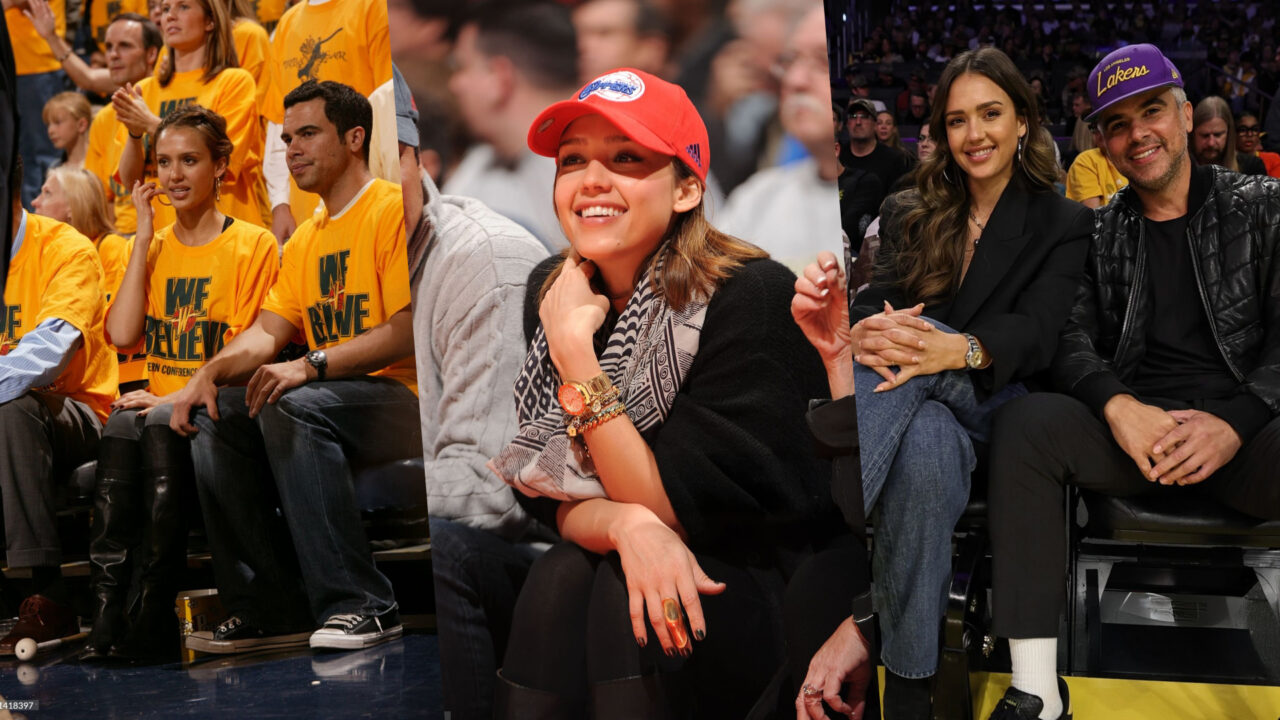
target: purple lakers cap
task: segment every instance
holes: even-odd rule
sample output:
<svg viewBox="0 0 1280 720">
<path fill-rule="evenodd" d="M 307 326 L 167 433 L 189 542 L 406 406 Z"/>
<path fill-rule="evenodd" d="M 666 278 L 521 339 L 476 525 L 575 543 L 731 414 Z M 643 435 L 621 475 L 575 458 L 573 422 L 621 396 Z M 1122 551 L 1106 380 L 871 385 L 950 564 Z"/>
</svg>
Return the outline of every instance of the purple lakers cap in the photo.
<svg viewBox="0 0 1280 720">
<path fill-rule="evenodd" d="M 1106 108 L 1118 102 L 1153 89 L 1172 86 L 1183 87 L 1184 83 L 1181 75 L 1175 66 L 1153 44 L 1137 44 L 1122 47 L 1108 54 L 1094 68 L 1087 78 L 1087 89 L 1092 102 L 1093 111 L 1084 120 L 1094 122 Z"/>
</svg>

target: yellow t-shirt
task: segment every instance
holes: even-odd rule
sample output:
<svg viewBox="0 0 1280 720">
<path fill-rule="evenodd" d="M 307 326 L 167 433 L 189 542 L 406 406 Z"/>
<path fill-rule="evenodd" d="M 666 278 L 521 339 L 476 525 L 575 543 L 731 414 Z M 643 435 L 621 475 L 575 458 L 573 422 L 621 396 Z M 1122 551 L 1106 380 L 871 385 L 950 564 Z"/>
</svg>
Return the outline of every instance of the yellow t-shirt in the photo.
<svg viewBox="0 0 1280 720">
<path fill-rule="evenodd" d="M 72 227 L 52 219 L 28 213 L 24 239 L 8 270 L 3 304 L 0 308 L 0 355 L 5 355 L 17 346 L 22 337 L 47 319 L 56 318 L 69 323 L 81 333 L 82 343 L 57 379 L 51 384 L 34 391 L 64 395 L 85 403 L 105 422 L 118 391 L 117 365 L 115 355 L 106 343 L 104 326 L 105 302 L 103 291 L 103 268 L 92 243 Z"/>
<path fill-rule="evenodd" d="M 89 20 L 92 37 L 99 49 L 105 51 L 105 36 L 106 30 L 113 18 L 122 13 L 137 13 L 147 18 L 149 12 L 147 0 L 94 0 L 91 7 Z"/>
<path fill-rule="evenodd" d="M 16 75 L 20 76 L 55 71 L 61 69 L 61 64 L 48 44 L 36 31 L 31 21 L 27 19 L 20 7 L 5 9 L 5 17 L 15 59 Z M 56 35 L 66 38 L 66 15 L 65 0 L 49 0 L 50 8 L 55 18 Z M 40 108 L 35 108 L 35 114 L 38 119 Z"/>
<path fill-rule="evenodd" d="M 280 316 L 305 333 L 309 348 L 320 349 L 339 345 L 388 320 L 395 313 L 409 306 L 410 296 L 401 189 L 395 184 L 375 178 L 345 210 L 331 218 L 326 211 L 300 225 L 284 248 L 281 273 L 262 308 Z M 371 374 L 395 379 L 417 393 L 415 363 L 413 354 Z"/>
<path fill-rule="evenodd" d="M 266 30 L 259 24 L 247 19 L 236 20 L 233 30 L 233 36 L 235 48 L 240 67 L 250 73 L 254 80 L 256 91 L 255 99 L 259 114 L 265 117 L 274 107 L 283 103 L 283 99 L 276 88 L 273 50 Z"/>
<path fill-rule="evenodd" d="M 113 205 L 115 216 L 115 227 L 118 232 L 129 235 L 135 232 L 137 219 L 131 196 L 131 188 L 126 188 L 120 183 L 116 173 L 127 138 L 127 128 L 119 122 L 113 106 L 107 103 L 95 116 L 90 127 L 84 167 L 96 176 L 103 184 L 109 202 Z"/>
<path fill-rule="evenodd" d="M 107 305 L 109 308 L 123 279 L 128 259 L 129 239 L 115 233 L 107 233 L 94 241 L 104 270 L 104 279 L 103 288 Z M 117 353 L 119 380 L 121 384 L 142 380 L 145 376 L 145 354 L 141 352 L 133 353 Z"/>
<path fill-rule="evenodd" d="M 285 0 L 255 0 L 255 10 L 258 22 L 269 32 L 273 31 L 277 25 L 284 11 Z"/>
<path fill-rule="evenodd" d="M 1092 148 L 1079 154 L 1068 171 L 1066 183 L 1066 197 L 1079 202 L 1089 198 L 1102 196 L 1102 205 L 1107 204 L 1115 193 L 1129 183 L 1118 171 L 1098 148 Z"/>
<path fill-rule="evenodd" d="M 189 247 L 176 240 L 173 225 L 157 231 L 148 249 L 146 318 L 144 333 L 147 377 L 153 394 L 163 396 L 180 390 L 200 367 L 222 349 L 227 342 L 254 322 L 270 287 L 275 283 L 279 268 L 277 243 L 270 231 L 243 221 L 234 221 L 219 236 L 205 246 Z M 133 253 L 132 240 L 126 248 L 126 258 Z"/>
<path fill-rule="evenodd" d="M 278 24 L 273 39 L 277 85 L 281 100 L 265 117 L 276 124 L 283 124 L 283 97 L 308 79 L 337 81 L 345 84 L 367 97 L 393 77 L 388 41 L 388 22 L 385 0 L 342 0 L 315 5 L 303 2 L 285 11 Z M 298 224 L 312 216 L 318 203 L 318 196 L 298 189 L 291 179 L 290 207 Z M 385 132 L 395 133 L 389 122 Z M 375 128 L 372 134 L 376 138 L 382 130 Z"/>
<path fill-rule="evenodd" d="M 234 146 L 228 166 L 228 173 L 222 184 L 218 209 L 226 215 L 266 227 L 270 226 L 270 218 L 259 199 L 266 197 L 261 172 L 263 141 L 252 76 L 241 68 L 227 68 L 206 84 L 202 79 L 203 69 L 175 73 L 168 87 L 161 87 L 156 77 L 145 78 L 136 85 L 151 111 L 162 119 L 175 109 L 191 103 L 197 103 L 222 115 L 227 122 L 227 132 Z M 172 208 L 157 199 L 152 203 L 155 210 L 154 227 L 166 227 L 177 219 Z M 152 139 L 147 137 L 147 180 L 156 180 Z"/>
</svg>

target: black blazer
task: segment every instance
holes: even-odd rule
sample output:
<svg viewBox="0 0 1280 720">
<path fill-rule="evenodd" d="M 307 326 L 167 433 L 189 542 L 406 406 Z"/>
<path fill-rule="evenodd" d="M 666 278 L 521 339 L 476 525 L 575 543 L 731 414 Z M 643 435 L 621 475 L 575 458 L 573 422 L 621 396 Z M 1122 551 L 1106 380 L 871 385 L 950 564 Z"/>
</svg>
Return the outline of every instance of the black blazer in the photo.
<svg viewBox="0 0 1280 720">
<path fill-rule="evenodd" d="M 927 305 L 924 314 L 959 331 L 975 335 L 983 344 L 994 361 L 987 369 L 972 373 L 980 396 L 997 391 L 1010 382 L 1029 380 L 1049 367 L 1083 272 L 1084 262 L 1094 227 L 1094 212 L 1053 192 L 1028 192 L 1016 178 L 1006 188 L 995 206 L 964 279 L 954 296 Z M 905 296 L 889 263 L 878 261 L 872 284 L 853 299 L 852 321 L 880 312 L 886 299 L 896 308 L 911 307 L 916 301 Z M 903 195 L 918 192 L 913 189 L 889 197 L 881 208 L 880 251 L 883 260 L 889 260 L 898 249 Z"/>
</svg>

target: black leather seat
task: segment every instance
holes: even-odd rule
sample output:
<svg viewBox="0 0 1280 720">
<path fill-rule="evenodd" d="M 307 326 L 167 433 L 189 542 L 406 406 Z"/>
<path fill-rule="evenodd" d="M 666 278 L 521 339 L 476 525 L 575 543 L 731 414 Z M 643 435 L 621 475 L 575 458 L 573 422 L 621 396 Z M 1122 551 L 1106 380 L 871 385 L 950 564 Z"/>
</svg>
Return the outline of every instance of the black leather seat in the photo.
<svg viewBox="0 0 1280 720">
<path fill-rule="evenodd" d="M 1237 597 L 1260 590 L 1274 622 L 1280 623 L 1280 521 L 1259 520 L 1226 507 L 1193 488 L 1161 488 L 1146 495 L 1120 498 L 1084 491 L 1078 493 L 1079 502 L 1073 502 L 1071 583 L 1073 600 L 1068 617 L 1071 639 L 1069 666 L 1073 673 L 1113 672 L 1111 656 L 1104 652 L 1104 629 L 1103 596 L 1109 587 L 1174 601 L 1179 595 Z M 1274 671 L 1261 668 L 1275 666 L 1274 650 L 1261 649 L 1259 669 L 1243 671 L 1238 680 L 1278 680 Z M 1217 631 L 1187 619 L 1170 615 L 1168 629 L 1197 628 L 1197 632 Z M 1164 677 L 1165 671 L 1151 671 L 1150 678 Z M 1217 629 L 1233 629 L 1224 624 Z"/>
</svg>

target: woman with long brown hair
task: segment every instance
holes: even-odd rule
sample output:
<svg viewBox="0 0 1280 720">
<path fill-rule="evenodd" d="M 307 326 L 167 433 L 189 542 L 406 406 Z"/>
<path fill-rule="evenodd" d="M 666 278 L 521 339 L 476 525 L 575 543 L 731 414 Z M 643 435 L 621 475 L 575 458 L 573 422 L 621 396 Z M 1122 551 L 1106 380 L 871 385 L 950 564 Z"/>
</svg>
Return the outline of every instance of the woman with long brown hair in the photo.
<svg viewBox="0 0 1280 720">
<path fill-rule="evenodd" d="M 530 326 L 532 346 L 516 386 L 520 433 L 489 466 L 515 488 L 531 513 L 558 530 L 563 540 L 534 562 L 516 605 L 495 704 L 497 717 L 582 717 L 589 701 L 595 717 L 743 717 L 781 660 L 777 607 L 783 558 L 805 546 L 824 512 L 834 514 L 802 423 L 806 399 L 824 391 L 820 363 L 789 316 L 792 275 L 757 248 L 716 230 L 703 216 L 703 193 L 710 160 L 705 126 L 681 88 L 639 70 L 621 69 L 596 78 L 573 97 L 543 110 L 528 134 L 533 151 L 557 158 L 554 205 L 572 249 L 555 262 L 547 282 L 529 281 L 540 324 Z"/>
<path fill-rule="evenodd" d="M 95 488 L 93 533 L 90 544 L 91 588 L 94 599 L 94 627 L 88 639 L 84 659 L 166 660 L 176 658 L 178 649 L 173 603 L 185 570 L 188 500 L 194 490 L 189 442 L 167 427 L 173 393 L 185 386 L 191 375 L 237 334 L 253 323 L 278 271 L 277 245 L 265 228 L 224 215 L 217 207 L 217 188 L 234 150 L 223 118 L 202 106 L 187 106 L 170 112 L 155 130 L 158 184 L 136 182 L 131 195 L 138 211 L 138 231 L 127 246 L 124 276 L 108 310 L 105 328 L 110 342 L 120 350 L 145 350 L 148 387 L 125 393 L 114 402 L 100 442 Z M 178 219 L 158 229 L 153 221 L 152 197 L 167 194 Z M 125 606 L 135 583 L 134 604 Z"/>
<path fill-rule="evenodd" d="M 821 257 L 797 284 L 797 320 L 826 363 L 832 398 L 854 395 L 860 441 L 864 508 L 875 520 L 875 598 L 884 637 L 880 656 L 888 671 L 885 692 L 886 717 L 929 717 L 929 680 L 938 662 L 940 617 L 946 597 L 952 531 L 968 500 L 970 477 L 996 407 L 1019 394 L 1050 364 L 1081 274 L 1093 221 L 1089 210 L 1054 193 L 1057 168 L 1052 148 L 1041 130 L 1034 95 L 1012 61 L 998 49 L 984 48 L 957 56 L 941 74 L 929 128 L 939 148 L 921 163 L 914 188 L 889 197 L 882 208 L 879 256 L 871 285 L 845 306 L 843 281 L 833 257 Z M 835 692 L 852 671 L 850 647 L 862 647 L 852 622 L 841 622 L 812 660 L 805 681 L 809 700 Z"/>
</svg>

